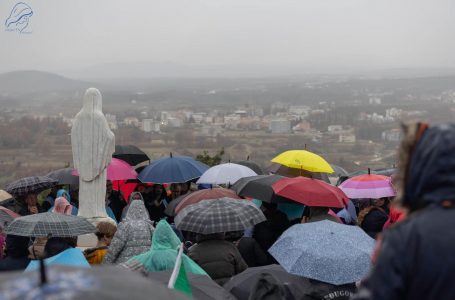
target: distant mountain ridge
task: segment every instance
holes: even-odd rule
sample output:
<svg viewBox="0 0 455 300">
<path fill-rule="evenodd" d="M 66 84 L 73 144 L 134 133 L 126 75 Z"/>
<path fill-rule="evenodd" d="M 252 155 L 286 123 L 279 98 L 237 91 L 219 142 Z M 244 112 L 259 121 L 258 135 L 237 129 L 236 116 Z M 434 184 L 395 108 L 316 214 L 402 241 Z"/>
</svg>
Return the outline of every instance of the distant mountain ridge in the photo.
<svg viewBox="0 0 455 300">
<path fill-rule="evenodd" d="M 0 74 L 0 93 L 17 94 L 37 93 L 44 92 L 68 91 L 85 89 L 93 85 L 92 83 L 67 78 L 53 73 L 33 70 L 25 70 L 21 71 L 16 71 Z"/>
</svg>

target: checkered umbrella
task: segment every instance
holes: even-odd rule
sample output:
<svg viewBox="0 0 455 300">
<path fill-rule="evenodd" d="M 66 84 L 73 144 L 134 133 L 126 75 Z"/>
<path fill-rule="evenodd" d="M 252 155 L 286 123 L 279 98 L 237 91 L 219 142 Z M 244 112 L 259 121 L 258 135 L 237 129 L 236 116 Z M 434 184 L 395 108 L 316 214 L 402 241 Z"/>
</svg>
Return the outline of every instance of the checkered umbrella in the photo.
<svg viewBox="0 0 455 300">
<path fill-rule="evenodd" d="M 85 219 L 80 217 L 69 215 L 46 212 L 17 218 L 6 228 L 6 233 L 20 236 L 35 237 L 46 237 L 50 235 L 54 237 L 72 237 L 95 232 L 96 228 L 89 222 Z"/>
<path fill-rule="evenodd" d="M 12 195 L 16 197 L 26 195 L 30 193 L 38 193 L 54 186 L 59 182 L 54 179 L 50 178 L 46 176 L 32 176 L 30 177 L 26 177 L 13 182 L 7 185 L 5 190 Z"/>
<path fill-rule="evenodd" d="M 203 200 L 196 204 L 190 205 L 181 210 L 175 218 L 175 223 L 177 228 L 182 230 L 204 234 L 208 234 L 243 230 L 256 224 L 266 220 L 262 212 L 252 203 L 248 201 L 228 198 L 224 198 L 209 200 Z"/>
</svg>

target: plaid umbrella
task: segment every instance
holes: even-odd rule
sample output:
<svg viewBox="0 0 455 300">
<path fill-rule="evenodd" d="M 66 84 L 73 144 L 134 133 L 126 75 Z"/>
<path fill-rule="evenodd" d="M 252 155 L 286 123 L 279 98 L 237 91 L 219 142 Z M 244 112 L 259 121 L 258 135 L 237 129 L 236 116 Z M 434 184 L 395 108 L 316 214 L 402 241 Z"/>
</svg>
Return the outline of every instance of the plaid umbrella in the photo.
<svg viewBox="0 0 455 300">
<path fill-rule="evenodd" d="M 217 199 L 221 198 L 226 197 L 233 199 L 240 199 L 235 192 L 229 189 L 223 188 L 213 188 L 211 189 L 207 189 L 196 191 L 185 196 L 183 200 L 176 206 L 174 210 L 175 214 L 177 214 L 186 207 L 197 203 L 203 200 L 213 199 Z"/>
<path fill-rule="evenodd" d="M 46 237 L 49 235 L 56 237 L 72 237 L 95 232 L 96 228 L 89 222 L 85 219 L 80 217 L 69 215 L 46 212 L 17 218 L 10 224 L 6 230 L 6 233 L 15 235 L 31 237 Z"/>
<path fill-rule="evenodd" d="M 46 176 L 32 176 L 30 177 L 26 177 L 13 182 L 7 185 L 6 190 L 7 192 L 16 197 L 22 196 L 26 195 L 30 193 L 38 193 L 54 186 L 59 182 L 54 179 L 50 178 Z"/>
<path fill-rule="evenodd" d="M 252 203 L 245 200 L 232 199 L 224 198 L 209 200 L 204 200 L 196 204 L 184 208 L 175 218 L 176 227 L 179 229 L 202 234 L 208 234 L 243 230 L 256 224 L 266 220 L 262 212 Z"/>
<path fill-rule="evenodd" d="M 79 180 L 78 176 L 73 175 L 72 172 L 74 172 L 74 168 L 63 168 L 65 169 L 61 169 L 53 171 L 52 171 L 46 175 L 47 177 L 52 178 L 56 180 L 58 180 L 58 184 L 61 185 L 69 184 L 70 185 L 79 185 Z"/>
<path fill-rule="evenodd" d="M 90 268 L 82 268 L 59 266 L 53 266 L 44 268 L 44 273 L 47 281 L 43 285 L 39 275 L 40 270 L 25 273 L 22 271 L 0 275 L 0 299 L 10 300 L 31 299 L 71 299 L 76 300 L 81 299 L 86 300 L 97 299 L 133 299 L 137 300 L 154 299 L 183 299 L 189 299 L 176 291 L 171 290 L 157 282 L 146 278 L 138 274 L 114 266 Z"/>
</svg>

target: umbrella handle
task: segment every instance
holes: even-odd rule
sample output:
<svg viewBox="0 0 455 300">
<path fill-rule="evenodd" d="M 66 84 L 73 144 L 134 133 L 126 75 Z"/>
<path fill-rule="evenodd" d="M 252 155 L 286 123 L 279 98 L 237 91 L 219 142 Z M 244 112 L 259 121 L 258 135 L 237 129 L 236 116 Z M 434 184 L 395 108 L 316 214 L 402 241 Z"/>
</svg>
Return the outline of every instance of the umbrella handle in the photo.
<svg viewBox="0 0 455 300">
<path fill-rule="evenodd" d="M 45 268 L 44 259 L 42 258 L 39 259 L 40 269 L 40 285 L 42 286 L 46 284 L 47 282 L 46 270 Z"/>
</svg>

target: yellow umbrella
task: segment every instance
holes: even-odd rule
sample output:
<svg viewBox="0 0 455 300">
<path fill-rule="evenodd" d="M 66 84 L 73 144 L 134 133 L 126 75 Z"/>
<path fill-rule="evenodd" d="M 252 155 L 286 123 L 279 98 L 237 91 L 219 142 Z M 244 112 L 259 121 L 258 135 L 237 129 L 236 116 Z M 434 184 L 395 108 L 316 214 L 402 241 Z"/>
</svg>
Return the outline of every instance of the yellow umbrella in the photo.
<svg viewBox="0 0 455 300">
<path fill-rule="evenodd" d="M 333 173 L 334 171 L 330 165 L 320 156 L 306 150 L 290 150 L 282 153 L 271 160 L 273 162 L 286 166 L 290 168 L 306 170 L 312 172 L 329 173 Z"/>
</svg>

